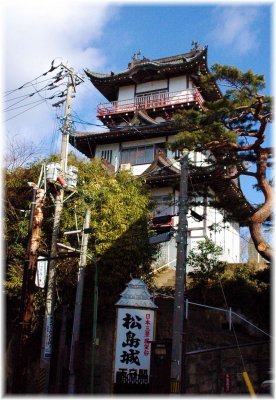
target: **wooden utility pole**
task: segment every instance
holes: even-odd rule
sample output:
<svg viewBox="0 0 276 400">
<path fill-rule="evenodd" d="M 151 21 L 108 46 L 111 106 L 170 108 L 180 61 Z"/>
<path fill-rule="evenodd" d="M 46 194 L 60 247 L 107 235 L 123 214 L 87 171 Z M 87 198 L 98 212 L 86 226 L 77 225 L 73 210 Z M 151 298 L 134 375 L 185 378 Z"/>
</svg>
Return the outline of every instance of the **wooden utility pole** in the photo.
<svg viewBox="0 0 276 400">
<path fill-rule="evenodd" d="M 70 359 L 69 364 L 69 373 L 68 394 L 75 394 L 76 366 L 76 356 L 79 343 L 80 324 L 81 318 L 82 306 L 83 294 L 84 282 L 85 270 L 87 262 L 87 254 L 88 236 L 89 234 L 85 230 L 89 228 L 90 220 L 90 210 L 86 209 L 85 219 L 82 236 L 81 251 L 79 266 L 78 277 L 77 289 L 76 294 L 75 306 L 72 335 L 71 342 Z"/>
<path fill-rule="evenodd" d="M 49 389 L 50 367 L 52 352 L 53 326 L 54 318 L 55 295 L 56 271 L 57 258 L 58 252 L 57 241 L 59 230 L 64 198 L 64 188 L 62 185 L 57 188 L 57 192 L 55 200 L 55 208 L 50 255 L 50 260 L 48 268 L 48 277 L 46 297 L 45 311 L 43 327 L 41 352 L 40 369 L 40 374 L 39 391 L 43 393 L 48 393 Z M 75 75 L 72 69 L 67 68 L 69 75 L 69 81 L 67 85 L 67 93 L 65 107 L 65 118 L 62 132 L 61 155 L 61 177 L 64 181 L 67 168 L 68 142 L 70 126 L 71 106 L 72 95 L 75 88 Z"/>
<path fill-rule="evenodd" d="M 185 346 L 184 345 L 184 305 L 186 285 L 186 264 L 187 242 L 187 230 L 188 226 L 187 222 L 188 204 L 188 156 L 186 153 L 180 160 L 181 167 L 180 186 L 179 213 L 179 219 L 177 239 L 177 251 L 176 274 L 175 295 L 174 302 L 173 325 L 172 345 L 171 366 L 171 393 L 175 393 L 177 394 L 185 392 L 183 375 Z"/>
<path fill-rule="evenodd" d="M 41 228 L 43 220 L 43 212 L 45 201 L 45 190 L 32 183 L 33 187 L 33 194 L 29 225 L 27 247 L 24 267 L 22 289 L 21 298 L 19 334 L 18 349 L 16 364 L 14 369 L 13 384 L 13 393 L 26 393 L 26 378 L 28 366 L 29 354 L 29 339 L 30 339 L 33 314 L 33 304 L 34 296 L 36 292 L 35 279 L 37 267 L 38 252 L 41 238 Z"/>
</svg>

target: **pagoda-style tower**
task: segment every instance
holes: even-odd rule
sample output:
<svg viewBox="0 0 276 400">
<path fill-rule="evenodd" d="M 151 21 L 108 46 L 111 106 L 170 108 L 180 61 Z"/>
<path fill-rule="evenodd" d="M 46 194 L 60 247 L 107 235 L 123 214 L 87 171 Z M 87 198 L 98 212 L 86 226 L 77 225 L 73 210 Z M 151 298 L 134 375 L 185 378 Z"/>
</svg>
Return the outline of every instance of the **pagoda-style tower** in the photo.
<svg viewBox="0 0 276 400">
<path fill-rule="evenodd" d="M 199 74 L 209 74 L 207 63 L 207 47 L 202 48 L 195 42 L 194 48 L 187 53 L 154 60 L 139 57 L 141 52 L 135 53 L 127 69 L 118 73 L 111 72 L 107 74 L 85 71 L 92 83 L 106 99 L 97 108 L 97 116 L 105 127 L 104 132 L 76 132 L 70 136 L 70 143 L 89 158 L 94 157 L 104 159 L 114 166 L 114 173 L 121 169 L 131 170 L 134 175 L 143 175 L 152 189 L 152 196 L 157 205 L 154 216 L 167 216 L 162 223 L 176 227 L 178 222 L 178 207 L 180 166 L 178 160 L 179 156 L 168 149 L 167 144 L 174 141 L 174 137 L 178 132 L 173 122 L 175 112 L 182 109 L 192 108 L 204 111 L 204 101 L 216 101 L 222 96 L 216 84 L 208 92 L 199 87 Z M 204 198 L 198 198 L 201 204 L 191 209 L 188 215 L 188 250 L 207 235 L 224 249 L 224 261 L 239 262 L 239 223 L 230 222 L 219 231 L 212 231 L 208 228 L 213 224 L 219 224 L 223 219 L 223 213 L 207 207 Z M 192 170 L 190 174 L 192 180 L 189 184 L 189 196 L 194 196 L 193 187 L 199 180 L 210 180 L 210 189 L 220 197 L 226 196 L 239 204 L 243 204 L 242 212 L 250 212 L 243 198 L 236 180 L 230 181 L 227 184 L 209 179 L 211 175 L 193 176 Z M 173 235 L 163 243 L 159 264 L 175 267 L 176 249 L 175 239 Z M 191 161 L 204 163 L 206 156 L 198 152 L 189 155 Z"/>
</svg>

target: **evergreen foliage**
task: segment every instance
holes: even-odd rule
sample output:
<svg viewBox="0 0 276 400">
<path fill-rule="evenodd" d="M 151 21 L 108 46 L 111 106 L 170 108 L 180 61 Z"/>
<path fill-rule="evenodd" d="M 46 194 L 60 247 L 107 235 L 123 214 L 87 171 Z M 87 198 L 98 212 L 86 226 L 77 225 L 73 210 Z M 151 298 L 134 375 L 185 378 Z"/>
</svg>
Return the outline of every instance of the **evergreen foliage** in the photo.
<svg viewBox="0 0 276 400">
<path fill-rule="evenodd" d="M 228 264 L 220 261 L 219 258 L 222 253 L 222 248 L 214 244 L 208 237 L 204 241 L 199 242 L 197 248 L 190 251 L 187 261 L 187 265 L 194 269 L 188 275 L 188 297 L 190 301 L 195 301 L 209 306 L 226 308 L 230 307 L 238 313 L 243 315 L 254 323 L 259 327 L 267 332 L 271 331 L 270 330 L 270 269 L 267 265 L 260 269 L 259 264 L 250 263 Z"/>
<path fill-rule="evenodd" d="M 262 230 L 262 224 L 270 223 L 273 209 L 273 199 L 271 183 L 267 176 L 267 171 L 271 164 L 270 160 L 273 155 L 272 147 L 267 147 L 265 142 L 267 125 L 271 122 L 271 98 L 259 93 L 265 86 L 264 75 L 254 74 L 251 70 L 243 72 L 234 67 L 216 64 L 211 67 L 211 73 L 197 77 L 199 85 L 204 93 L 215 90 L 218 84 L 222 87 L 221 98 L 215 101 L 205 101 L 202 110 L 198 108 L 184 109 L 178 112 L 175 117 L 175 123 L 179 131 L 175 138 L 175 142 L 169 145 L 172 150 L 182 150 L 199 151 L 208 156 L 207 165 L 198 167 L 191 164 L 193 171 L 197 170 L 199 175 L 205 170 L 207 174 L 212 175 L 214 180 L 220 179 L 225 182 L 237 179 L 242 175 L 248 176 L 256 179 L 257 186 L 263 193 L 263 203 L 258 207 L 252 204 L 251 213 L 245 216 L 243 212 L 237 214 L 236 205 L 230 202 L 222 202 L 217 198 L 213 205 L 219 208 L 224 208 L 232 218 L 236 218 L 244 225 L 249 227 L 252 238 L 256 248 L 265 259 L 270 261 L 272 257 L 272 249 L 265 239 Z M 234 170 L 231 174 L 227 171 L 234 166 Z M 253 164 L 248 168 L 244 162 Z M 246 199 L 246 193 L 243 194 Z"/>
<path fill-rule="evenodd" d="M 197 243 L 197 247 L 191 250 L 187 258 L 187 265 L 192 271 L 187 274 L 192 280 L 192 285 L 206 285 L 209 281 L 217 282 L 221 277 L 226 267 L 226 263 L 220 260 L 220 256 L 224 253 L 222 247 L 216 245 L 212 240 L 205 236 L 205 239 Z"/>
<path fill-rule="evenodd" d="M 151 203 L 151 199 L 141 180 L 135 178 L 127 171 L 120 172 L 115 175 L 108 172 L 102 165 L 100 160 L 87 161 L 79 160 L 74 155 L 69 155 L 68 164 L 78 166 L 78 180 L 77 191 L 64 204 L 58 241 L 79 249 L 80 245 L 77 239 L 77 235 L 64 236 L 63 232 L 82 228 L 86 209 L 91 208 L 91 221 L 90 225 L 93 229 L 93 233 L 89 235 L 88 252 L 93 261 L 88 260 L 87 271 L 87 279 L 93 279 L 95 260 L 98 264 L 100 304 L 107 303 L 113 305 L 119 298 L 120 293 L 132 277 L 144 279 L 149 285 L 151 281 L 148 274 L 156 249 L 148 243 L 148 215 Z M 5 286 L 6 294 L 9 300 L 7 306 L 10 312 L 8 319 L 12 320 L 18 316 L 22 282 L 24 258 L 26 250 L 30 203 L 32 198 L 32 191 L 27 185 L 27 181 L 36 181 L 39 175 L 42 162 L 56 161 L 57 156 L 51 156 L 50 160 L 46 160 L 10 171 L 6 170 L 6 194 L 5 237 L 7 253 L 6 281 Z M 62 304 L 74 304 L 79 258 L 60 259 L 57 264 L 56 286 L 57 296 L 57 308 Z M 54 206 L 50 193 L 55 194 L 55 185 L 49 185 L 46 200 L 40 247 L 40 255 L 47 257 L 50 252 L 50 244 L 53 220 Z M 37 289 L 35 299 L 37 314 L 43 315 L 43 289 Z"/>
</svg>

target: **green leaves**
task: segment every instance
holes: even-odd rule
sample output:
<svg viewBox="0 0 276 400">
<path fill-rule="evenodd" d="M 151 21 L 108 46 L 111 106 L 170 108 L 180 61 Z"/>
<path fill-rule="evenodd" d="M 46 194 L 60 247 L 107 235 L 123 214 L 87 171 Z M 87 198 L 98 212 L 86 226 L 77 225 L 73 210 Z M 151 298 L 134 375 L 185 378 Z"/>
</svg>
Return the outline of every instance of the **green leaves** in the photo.
<svg viewBox="0 0 276 400">
<path fill-rule="evenodd" d="M 240 90 L 245 94 L 252 96 L 265 87 L 265 83 L 263 75 L 254 74 L 252 70 L 248 70 L 248 71 L 244 73 L 237 68 L 232 66 L 218 64 L 214 64 L 211 68 L 212 75 L 212 79 L 220 83 L 228 84 L 230 86 L 236 91 Z"/>
<path fill-rule="evenodd" d="M 185 149 L 192 150 L 204 149 L 207 144 L 213 141 L 223 141 L 227 140 L 230 142 L 236 142 L 237 138 L 236 134 L 230 129 L 226 129 L 225 124 L 226 115 L 230 110 L 224 106 L 226 105 L 219 100 L 216 104 L 212 104 L 212 108 L 204 113 L 193 110 L 187 110 L 179 111 L 175 116 L 175 121 L 176 127 L 181 131 L 176 135 L 175 140 L 169 147 L 173 150 L 179 149 L 181 150 Z"/>
<path fill-rule="evenodd" d="M 240 140 L 240 132 L 242 131 L 246 134 L 254 129 L 257 130 L 257 119 L 255 113 L 256 108 L 259 104 L 256 97 L 260 91 L 265 87 L 264 76 L 255 74 L 250 70 L 244 73 L 235 67 L 217 64 L 214 64 L 211 69 L 212 74 L 205 75 L 201 75 L 199 84 L 202 90 L 206 92 L 213 90 L 216 84 L 221 85 L 224 93 L 221 99 L 214 101 L 205 101 L 203 111 L 194 109 L 179 111 L 175 117 L 176 126 L 180 129 L 180 133 L 176 137 L 175 143 L 170 146 L 174 150 L 178 149 L 182 150 L 185 149 L 194 150 L 200 148 L 210 148 L 210 143 L 214 142 L 238 143 Z M 264 104 L 262 108 L 262 113 L 266 114 L 270 112 L 270 97 L 264 97 Z"/>
<path fill-rule="evenodd" d="M 64 202 L 60 225 L 58 241 L 79 249 L 80 245 L 77 239 L 77 235 L 64 236 L 64 232 L 82 228 L 86 209 L 91 208 L 91 226 L 94 232 L 89 236 L 88 251 L 99 264 L 99 283 L 100 301 L 115 302 L 118 298 L 126 283 L 131 279 L 130 275 L 139 278 L 148 275 L 155 250 L 148 243 L 148 217 L 152 202 L 143 182 L 127 171 L 110 174 L 102 165 L 101 160 L 86 161 L 77 159 L 73 154 L 68 156 L 68 165 L 74 165 L 78 167 L 78 177 L 77 192 Z M 8 250 L 6 291 L 9 296 L 18 299 L 21 293 L 23 264 L 25 256 L 29 217 L 29 213 L 22 213 L 19 209 L 29 210 L 32 194 L 27 185 L 27 181 L 37 181 L 40 169 L 40 164 L 35 164 L 28 168 L 20 168 L 11 174 L 7 173 L 7 199 L 6 228 L 5 232 Z M 76 284 L 79 259 L 75 258 L 58 259 L 56 288 L 58 295 L 58 303 L 73 303 Z M 50 253 L 51 239 L 53 223 L 54 204 L 49 193 L 51 187 L 48 187 L 40 247 L 40 252 L 46 255 Z M 93 269 L 94 265 L 92 261 L 88 259 L 88 267 Z M 44 304 L 40 301 L 35 306 L 36 310 Z M 56 160 L 56 156 L 52 155 L 50 161 Z"/>
<path fill-rule="evenodd" d="M 208 280 L 216 281 L 220 278 L 224 271 L 227 264 L 219 259 L 223 252 L 223 249 L 215 244 L 212 240 L 207 237 L 202 241 L 199 241 L 196 248 L 191 250 L 189 254 L 187 259 L 187 263 L 189 267 L 192 271 L 188 273 L 188 276 L 192 278 L 193 282 L 193 285 L 207 285 Z"/>
</svg>

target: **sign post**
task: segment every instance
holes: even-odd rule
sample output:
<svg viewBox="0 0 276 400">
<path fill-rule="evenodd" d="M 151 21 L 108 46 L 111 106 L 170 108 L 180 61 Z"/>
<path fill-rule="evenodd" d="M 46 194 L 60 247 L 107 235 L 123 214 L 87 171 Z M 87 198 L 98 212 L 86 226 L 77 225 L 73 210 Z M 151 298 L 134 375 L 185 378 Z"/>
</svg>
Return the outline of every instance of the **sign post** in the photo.
<svg viewBox="0 0 276 400">
<path fill-rule="evenodd" d="M 151 299 L 151 296 L 142 280 L 134 279 L 128 283 L 126 290 L 121 294 L 121 298 L 116 304 L 117 308 L 117 323 L 115 345 L 115 350 L 113 380 L 115 393 L 127 393 L 132 394 L 148 392 L 150 371 L 151 347 L 151 343 L 154 339 L 155 323 L 155 311 L 157 307 Z"/>
</svg>

